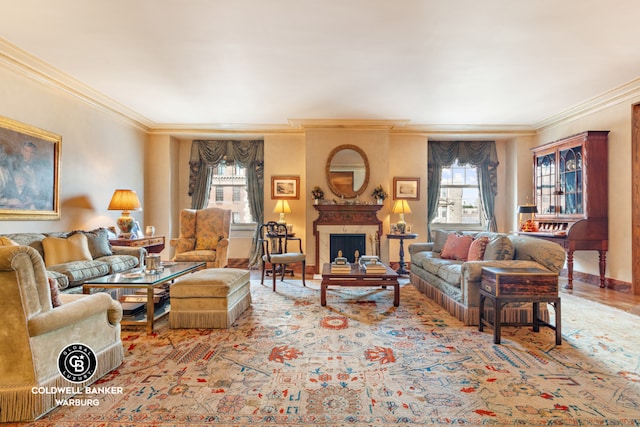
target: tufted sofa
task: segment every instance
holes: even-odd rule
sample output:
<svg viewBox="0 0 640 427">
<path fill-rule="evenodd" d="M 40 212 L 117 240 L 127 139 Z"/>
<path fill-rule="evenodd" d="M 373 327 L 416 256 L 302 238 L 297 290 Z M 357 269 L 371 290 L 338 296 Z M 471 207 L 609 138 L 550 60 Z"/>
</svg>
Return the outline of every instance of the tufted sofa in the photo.
<svg viewBox="0 0 640 427">
<path fill-rule="evenodd" d="M 45 261 L 46 270 L 49 277 L 56 280 L 59 289 L 68 292 L 90 279 L 127 270 L 143 264 L 146 252 L 144 248 L 110 246 L 108 238 L 108 231 L 103 228 L 90 231 L 56 232 L 50 233 L 21 233 L 5 234 L 0 236 L 0 245 L 5 246 L 18 245 L 29 246 L 35 249 Z"/>
<path fill-rule="evenodd" d="M 410 277 L 411 283 L 433 300 L 467 325 L 477 325 L 479 321 L 479 293 L 482 267 L 497 267 L 538 268 L 557 273 L 563 268 L 565 260 L 565 250 L 556 243 L 527 236 L 485 232 L 479 233 L 463 233 L 470 235 L 474 240 L 484 237 L 488 240 L 482 260 L 469 261 L 462 259 L 445 259 L 440 256 L 450 232 L 437 230 L 433 242 L 411 244 L 408 248 L 411 260 L 411 268 Z M 531 304 L 509 304 L 502 312 L 504 322 L 523 322 L 530 323 L 532 319 Z M 544 304 L 541 307 L 541 316 L 548 321 L 548 313 Z M 487 312 L 487 316 L 491 317 L 493 313 Z"/>
</svg>

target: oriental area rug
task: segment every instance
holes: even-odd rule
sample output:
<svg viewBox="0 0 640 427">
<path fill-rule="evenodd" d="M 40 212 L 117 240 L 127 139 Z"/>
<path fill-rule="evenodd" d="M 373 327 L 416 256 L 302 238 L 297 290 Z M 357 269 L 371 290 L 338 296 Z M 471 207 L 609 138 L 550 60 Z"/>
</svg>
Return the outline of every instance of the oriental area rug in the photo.
<svg viewBox="0 0 640 427">
<path fill-rule="evenodd" d="M 59 407 L 29 426 L 210 426 L 380 426 L 483 425 L 568 426 L 640 425 L 640 317 L 562 293 L 563 345 L 555 346 L 554 332 L 546 327 L 534 334 L 529 327 L 504 327 L 501 346 L 493 344 L 491 329 L 482 332 L 462 324 L 403 280 L 400 307 L 393 307 L 392 289 L 360 288 L 330 288 L 326 307 L 320 306 L 319 281 L 308 281 L 305 289 L 299 281 L 286 280 L 274 291 L 254 280 L 251 284 L 253 304 L 228 330 L 169 329 L 167 321 L 161 322 L 153 334 L 146 335 L 141 328 L 125 328 L 122 333 L 126 356 L 125 364 L 93 386 L 121 388 L 122 393 L 76 397 L 96 400 L 96 406 Z"/>
</svg>

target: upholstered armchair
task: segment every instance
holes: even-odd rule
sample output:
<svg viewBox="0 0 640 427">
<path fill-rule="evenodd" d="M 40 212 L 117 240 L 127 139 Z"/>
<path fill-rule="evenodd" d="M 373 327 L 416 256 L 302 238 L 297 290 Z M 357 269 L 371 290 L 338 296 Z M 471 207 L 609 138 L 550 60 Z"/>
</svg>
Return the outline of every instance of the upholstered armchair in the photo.
<svg viewBox="0 0 640 427">
<path fill-rule="evenodd" d="M 56 295 L 57 289 L 54 281 L 49 281 L 42 258 L 36 250 L 27 246 L 0 246 L 0 340 L 0 422 L 13 422 L 33 420 L 53 409 L 56 405 L 56 400 L 63 400 L 73 395 L 72 390 L 78 390 L 96 381 L 122 363 L 124 355 L 120 334 L 121 306 L 106 293 L 87 295 Z M 81 383 L 69 382 L 58 369 L 58 358 L 62 351 L 71 344 L 82 344 L 92 350 L 96 357 L 97 367 L 94 374 Z"/>
<path fill-rule="evenodd" d="M 231 210 L 213 207 L 199 210 L 185 209 L 180 212 L 180 233 L 179 238 L 170 240 L 170 245 L 175 248 L 174 261 L 207 262 L 207 268 L 219 268 L 226 267 L 228 262 L 228 250 L 231 219 Z"/>
</svg>

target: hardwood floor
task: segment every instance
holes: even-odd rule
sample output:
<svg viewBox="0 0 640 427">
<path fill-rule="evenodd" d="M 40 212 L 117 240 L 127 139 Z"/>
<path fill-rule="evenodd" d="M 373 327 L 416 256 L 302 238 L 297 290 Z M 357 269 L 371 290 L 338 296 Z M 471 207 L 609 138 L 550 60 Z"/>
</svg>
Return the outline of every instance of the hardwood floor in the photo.
<svg viewBox="0 0 640 427">
<path fill-rule="evenodd" d="M 564 293 L 569 293 L 573 295 L 617 308 L 632 314 L 640 316 L 640 295 L 635 295 L 631 293 L 622 292 L 605 288 L 604 289 L 594 285 L 574 280 L 572 290 L 563 289 L 567 282 L 566 277 L 560 277 L 559 283 L 560 289 L 560 296 Z"/>
<path fill-rule="evenodd" d="M 602 289 L 595 285 L 574 280 L 574 287 L 571 291 L 563 288 L 567 283 L 566 277 L 560 277 L 559 281 L 560 293 L 560 297 L 564 293 L 569 293 L 576 296 L 611 306 L 632 314 L 640 316 L 640 295 L 635 295 L 631 293 L 622 292 L 610 289 Z M 251 279 L 260 279 L 260 270 L 251 270 Z M 308 275 L 307 280 L 313 279 L 312 275 Z M 408 283 L 408 278 L 404 277 L 401 281 L 403 280 Z M 297 274 L 295 278 L 301 278 Z M 272 280 L 269 276 L 268 281 Z"/>
</svg>

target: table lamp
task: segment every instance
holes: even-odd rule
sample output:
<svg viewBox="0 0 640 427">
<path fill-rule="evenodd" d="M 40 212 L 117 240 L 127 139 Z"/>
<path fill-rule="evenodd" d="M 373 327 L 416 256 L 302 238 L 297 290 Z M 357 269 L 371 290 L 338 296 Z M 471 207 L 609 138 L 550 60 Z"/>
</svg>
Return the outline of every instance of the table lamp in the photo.
<svg viewBox="0 0 640 427">
<path fill-rule="evenodd" d="M 278 199 L 277 202 L 276 206 L 273 211 L 273 213 L 279 213 L 280 215 L 278 222 L 282 224 L 286 224 L 286 222 L 284 216 L 285 213 L 291 213 L 291 210 L 287 200 L 282 199 Z"/>
<path fill-rule="evenodd" d="M 108 210 L 121 210 L 122 214 L 118 219 L 116 223 L 120 231 L 119 237 L 124 238 L 131 238 L 131 231 L 134 225 L 135 221 L 130 215 L 130 211 L 134 210 L 138 211 L 142 210 L 141 207 L 140 202 L 135 191 L 128 189 L 116 189 L 108 206 Z"/>
<path fill-rule="evenodd" d="M 538 212 L 536 205 L 525 204 L 527 205 L 520 205 L 518 208 L 519 217 L 520 231 L 531 232 L 539 231 L 535 222 L 534 215 Z"/>
<path fill-rule="evenodd" d="M 405 213 L 411 213 L 411 210 L 409 206 L 407 201 L 403 199 L 399 199 L 401 200 L 396 200 L 394 205 L 392 209 L 392 213 L 399 214 L 399 220 L 397 223 L 397 227 L 400 233 L 404 234 L 406 230 L 406 224 L 404 216 Z"/>
</svg>

